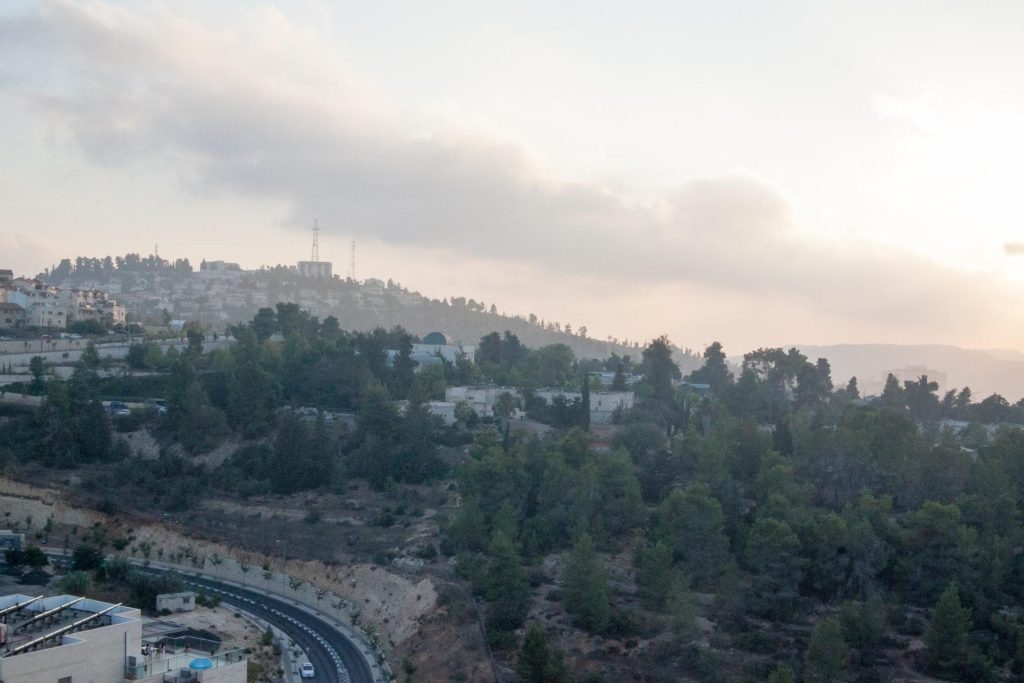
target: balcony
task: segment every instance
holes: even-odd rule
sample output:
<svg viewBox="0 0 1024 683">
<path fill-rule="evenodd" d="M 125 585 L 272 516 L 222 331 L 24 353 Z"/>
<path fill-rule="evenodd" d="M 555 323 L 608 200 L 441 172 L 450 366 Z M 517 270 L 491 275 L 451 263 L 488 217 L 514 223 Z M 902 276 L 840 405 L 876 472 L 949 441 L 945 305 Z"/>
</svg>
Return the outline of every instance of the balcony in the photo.
<svg viewBox="0 0 1024 683">
<path fill-rule="evenodd" d="M 219 642 L 189 636 L 178 638 L 166 638 L 155 644 L 148 645 L 148 655 L 144 653 L 135 658 L 135 665 L 127 665 L 125 671 L 125 678 L 129 680 L 168 683 L 200 683 L 203 679 L 203 672 L 245 662 L 247 658 L 244 648 L 223 649 Z"/>
</svg>

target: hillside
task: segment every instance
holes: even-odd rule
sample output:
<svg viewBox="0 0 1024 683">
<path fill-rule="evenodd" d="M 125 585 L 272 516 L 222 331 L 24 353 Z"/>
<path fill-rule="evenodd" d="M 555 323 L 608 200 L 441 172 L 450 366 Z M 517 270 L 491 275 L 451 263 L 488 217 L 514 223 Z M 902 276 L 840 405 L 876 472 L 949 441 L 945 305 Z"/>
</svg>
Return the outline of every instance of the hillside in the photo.
<svg viewBox="0 0 1024 683">
<path fill-rule="evenodd" d="M 323 319 L 334 315 L 344 330 L 367 331 L 380 326 L 388 328 L 399 325 L 419 337 L 438 330 L 465 344 L 476 344 L 483 335 L 509 330 L 530 348 L 561 342 L 571 347 L 577 358 L 607 358 L 613 353 L 639 359 L 643 342 L 588 338 L 584 320 L 571 332 L 552 322 L 540 320 L 530 314 L 498 314 L 497 307 L 456 295 L 442 300 L 430 298 L 395 283 L 369 278 L 363 281 L 302 277 L 290 268 L 277 267 L 251 271 L 231 269 L 194 271 L 186 260 L 168 261 L 151 257 L 143 259 L 130 255 L 113 259 L 81 258 L 64 260 L 59 267 L 38 277 L 61 288 L 96 289 L 108 292 L 137 320 L 159 322 L 167 312 L 171 319 L 195 321 L 214 331 L 250 319 L 259 308 L 292 301 Z M 685 372 L 700 366 L 697 357 L 677 348 L 676 358 Z"/>
</svg>

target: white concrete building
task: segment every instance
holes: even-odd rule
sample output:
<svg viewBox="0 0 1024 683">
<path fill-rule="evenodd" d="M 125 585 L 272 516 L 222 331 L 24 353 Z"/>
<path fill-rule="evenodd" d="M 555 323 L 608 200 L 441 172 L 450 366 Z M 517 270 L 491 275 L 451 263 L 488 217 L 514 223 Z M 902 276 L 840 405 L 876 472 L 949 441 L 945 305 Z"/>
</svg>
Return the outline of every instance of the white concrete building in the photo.
<svg viewBox="0 0 1024 683">
<path fill-rule="evenodd" d="M 632 409 L 635 401 L 634 392 L 592 391 L 590 395 L 590 421 L 594 424 L 607 424 L 612 422 L 615 411 L 621 408 L 623 411 Z M 559 396 L 569 404 L 582 399 L 582 393 L 577 391 L 568 391 L 560 389 L 542 389 L 534 392 L 534 396 L 541 399 L 550 404 Z"/>
<path fill-rule="evenodd" d="M 194 611 L 196 604 L 196 593 L 189 591 L 184 592 L 161 594 L 157 595 L 155 605 L 158 613 L 169 612 L 179 612 Z"/>
<path fill-rule="evenodd" d="M 412 344 L 412 359 L 423 365 L 437 364 L 443 360 L 454 364 L 460 356 L 464 356 L 467 361 L 473 362 L 475 357 L 475 346 L 464 344 L 453 340 L 443 333 L 439 332 L 432 332 L 423 337 L 420 343 Z"/>
<path fill-rule="evenodd" d="M 0 612 L 6 620 L 2 636 L 4 648 L 0 661 L 0 679 L 6 683 L 106 683 L 125 680 L 126 652 L 141 651 L 141 623 L 138 609 L 65 595 L 44 598 L 15 594 L 0 598 Z"/>
<path fill-rule="evenodd" d="M 502 394 L 508 393 L 517 398 L 521 398 L 519 391 L 513 388 L 488 385 L 477 386 L 447 387 L 445 401 L 454 404 L 465 402 L 481 417 L 494 417 L 494 407 Z"/>
<path fill-rule="evenodd" d="M 628 411 L 633 408 L 635 400 L 634 392 L 593 391 L 590 397 L 590 421 L 595 424 L 606 424 L 611 423 L 616 410 Z"/>
<path fill-rule="evenodd" d="M 328 261 L 299 261 L 297 264 L 297 271 L 299 275 L 306 277 L 324 278 L 329 279 L 333 277 L 332 270 L 332 262 Z"/>
<path fill-rule="evenodd" d="M 24 323 L 24 309 L 16 303 L 0 302 L 0 329 L 11 329 L 19 326 Z"/>
<path fill-rule="evenodd" d="M 203 644 L 211 641 L 182 642 L 178 639 L 162 639 L 164 648 L 143 642 L 141 616 L 138 609 L 70 595 L 43 597 L 14 594 L 0 598 L 0 680 L 4 683 L 117 683 L 131 681 L 158 683 L 185 681 L 192 683 L 245 683 L 247 667 L 243 649 L 224 650 L 219 643 L 211 643 L 204 651 Z"/>
<path fill-rule="evenodd" d="M 427 409 L 430 414 L 441 418 L 446 426 L 451 426 L 456 422 L 455 411 L 456 403 L 445 401 L 429 401 L 426 405 Z"/>
</svg>

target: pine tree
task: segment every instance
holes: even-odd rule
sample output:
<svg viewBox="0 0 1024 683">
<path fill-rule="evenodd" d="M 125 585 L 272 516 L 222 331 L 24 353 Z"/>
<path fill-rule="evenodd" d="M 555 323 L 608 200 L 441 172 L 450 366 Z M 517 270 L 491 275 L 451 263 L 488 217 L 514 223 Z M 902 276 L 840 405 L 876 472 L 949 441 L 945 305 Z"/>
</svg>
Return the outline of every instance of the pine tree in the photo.
<svg viewBox="0 0 1024 683">
<path fill-rule="evenodd" d="M 855 400 L 860 398 L 860 394 L 858 385 L 857 376 L 852 376 L 847 384 L 846 391 L 849 398 Z"/>
<path fill-rule="evenodd" d="M 683 572 L 694 580 L 698 587 L 708 588 L 714 585 L 729 560 L 728 540 L 724 532 L 724 515 L 720 504 L 706 484 L 692 484 L 684 490 L 674 489 L 656 511 L 654 537 L 672 548 L 675 559 L 681 562 Z"/>
<path fill-rule="evenodd" d="M 776 668 L 767 678 L 767 683 L 795 683 L 796 677 L 792 668 L 787 664 L 781 662 Z"/>
<path fill-rule="evenodd" d="M 838 620 L 832 616 L 821 621 L 815 628 L 811 638 L 806 657 L 806 668 L 803 679 L 809 683 L 836 683 L 845 680 L 849 653 L 849 647 L 843 639 L 840 626 Z"/>
<path fill-rule="evenodd" d="M 564 602 L 567 611 L 574 616 L 581 626 L 592 633 L 599 633 L 606 628 L 611 616 L 611 610 L 605 576 L 598 560 L 592 539 L 585 533 L 576 541 L 563 573 Z"/>
<path fill-rule="evenodd" d="M 930 664 L 934 671 L 942 675 L 955 675 L 967 663 L 969 656 L 967 637 L 971 622 L 969 609 L 962 607 L 956 583 L 950 583 L 942 594 L 933 611 L 931 623 L 925 638 Z"/>
<path fill-rule="evenodd" d="M 567 675 L 562 654 L 559 650 L 550 648 L 546 633 L 543 628 L 537 625 L 531 625 L 527 631 L 523 645 L 518 654 L 516 665 L 516 672 L 519 680 L 523 683 L 560 683 L 567 680 Z"/>
<path fill-rule="evenodd" d="M 513 543 L 500 529 L 494 535 L 488 549 L 489 561 L 484 579 L 484 593 L 489 603 L 487 615 L 488 626 L 498 632 L 507 632 L 519 627 L 526 615 L 529 604 L 529 587 L 526 575 L 522 567 L 520 557 Z"/>
<path fill-rule="evenodd" d="M 799 603 L 799 587 L 802 577 L 803 560 L 800 556 L 800 545 L 799 540 L 787 523 L 773 518 L 761 517 L 756 521 L 749 534 L 746 549 L 747 562 L 756 573 L 750 593 L 751 607 L 757 612 L 769 618 L 780 620 L 790 617 L 795 611 Z"/>
<path fill-rule="evenodd" d="M 637 575 L 636 580 L 641 601 L 645 608 L 658 611 L 664 610 L 676 579 L 671 548 L 663 542 L 658 542 L 654 546 L 642 548 L 638 551 L 637 564 Z"/>
</svg>

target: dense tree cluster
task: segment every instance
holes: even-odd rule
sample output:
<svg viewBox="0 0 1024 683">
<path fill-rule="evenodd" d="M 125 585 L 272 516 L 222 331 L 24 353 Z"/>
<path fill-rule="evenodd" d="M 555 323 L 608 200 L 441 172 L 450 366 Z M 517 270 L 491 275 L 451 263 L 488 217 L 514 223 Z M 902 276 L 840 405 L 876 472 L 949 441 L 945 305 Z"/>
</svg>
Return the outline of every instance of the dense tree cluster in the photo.
<svg viewBox="0 0 1024 683">
<path fill-rule="evenodd" d="M 682 378 L 667 338 L 653 340 L 635 363 L 628 358 L 578 362 L 567 347 L 526 348 L 510 333 L 482 338 L 476 359 L 416 368 L 410 352 L 416 339 L 402 329 L 346 333 L 332 317 L 321 321 L 291 304 L 280 304 L 233 331 L 236 342 L 226 350 L 204 351 L 202 334 L 189 329 L 187 350 L 164 353 L 144 342 L 129 350 L 128 366 L 159 375 L 167 411 L 152 417 L 151 430 L 165 447 L 159 458 L 137 468 L 100 401 L 105 386 L 150 378 L 106 378 L 94 349 L 87 349 L 69 381 L 43 383 L 45 366 L 36 367 L 45 398 L 38 410 L 0 425 L 0 445 L 23 459 L 63 468 L 89 463 L 112 463 L 111 477 L 146 488 L 172 476 L 178 483 L 160 504 L 182 508 L 201 490 L 208 471 L 189 456 L 217 447 L 229 434 L 243 443 L 221 467 L 219 479 L 240 495 L 338 486 L 355 476 L 379 488 L 434 480 L 449 473 L 438 455 L 439 443 L 473 444 L 466 459 L 453 473 L 462 508 L 444 524 L 444 550 L 486 605 L 486 624 L 493 647 L 512 648 L 539 589 L 563 606 L 573 625 L 595 634 L 630 636 L 651 623 L 671 634 L 679 655 L 700 679 L 714 680 L 697 638 L 695 592 L 714 595 L 709 614 L 737 647 L 756 649 L 762 624 L 806 625 L 800 646 L 758 672 L 768 681 L 870 679 L 895 631 L 923 635 L 927 648 L 916 665 L 928 673 L 971 681 L 1024 674 L 1024 618 L 1011 607 L 1024 601 L 1024 432 L 1012 425 L 1024 408 L 993 396 L 975 404 L 967 388 L 938 396 L 937 385 L 926 378 L 902 383 L 891 377 L 881 397 L 862 398 L 855 378 L 835 385 L 827 360 L 811 360 L 795 349 L 757 349 L 732 368 L 720 343 L 707 347 L 702 367 Z M 590 392 L 589 370 L 614 372 L 616 383 L 641 372 L 635 408 L 622 416 L 610 442 L 597 447 L 588 430 L 584 400 L 541 406 L 531 402 L 532 390 L 547 385 Z M 492 419 L 457 409 L 458 425 L 446 429 L 424 409 L 423 401 L 443 396 L 445 385 L 488 380 L 521 389 L 523 406 L 510 394 Z M 537 624 L 530 624 L 516 667 L 523 680 L 565 680 L 564 661 Z M 506 423 L 516 406 L 558 428 L 543 437 L 517 434 Z M 625 580 L 608 563 L 626 556 L 636 589 L 636 603 L 626 604 L 614 585 Z M 354 413 L 349 428 L 328 419 L 337 412 Z M 558 569 L 542 589 L 548 566 Z"/>
<path fill-rule="evenodd" d="M 500 536 L 504 563 L 508 563 L 509 539 L 526 567 L 555 552 L 565 560 L 559 581 L 563 606 L 579 627 L 597 633 L 620 633 L 636 621 L 609 591 L 603 558 L 631 551 L 635 553 L 635 580 L 642 607 L 655 613 L 692 614 L 691 589 L 716 594 L 715 615 L 738 639 L 749 639 L 757 621 L 816 624 L 801 656 L 763 674 L 775 680 L 839 680 L 869 674 L 882 656 L 883 642 L 909 618 L 897 604 L 929 613 L 928 656 L 919 661 L 921 670 L 964 680 L 990 680 L 1000 668 L 1024 674 L 1024 619 L 1010 607 L 1024 600 L 1024 531 L 1024 432 L 1015 427 L 954 431 L 938 423 L 944 417 L 1006 417 L 967 402 L 951 415 L 925 377 L 875 400 L 861 399 L 854 379 L 835 388 L 827 360 L 810 361 L 796 350 L 761 349 L 746 355 L 735 379 L 718 344 L 707 349 L 704 365 L 677 388 L 666 341 L 657 339 L 644 353 L 641 398 L 608 451 L 593 449 L 584 431 L 570 431 L 555 439 L 522 439 L 501 445 L 495 437 L 482 437 L 457 475 L 465 505 L 447 529 L 447 549 L 484 598 L 497 593 L 488 577 L 490 539 Z M 523 606 L 491 605 L 507 615 L 493 626 L 507 629 L 522 623 Z M 684 644 L 693 638 L 692 619 L 682 618 L 676 631 Z M 832 616 L 813 619 L 822 607 Z"/>
</svg>

